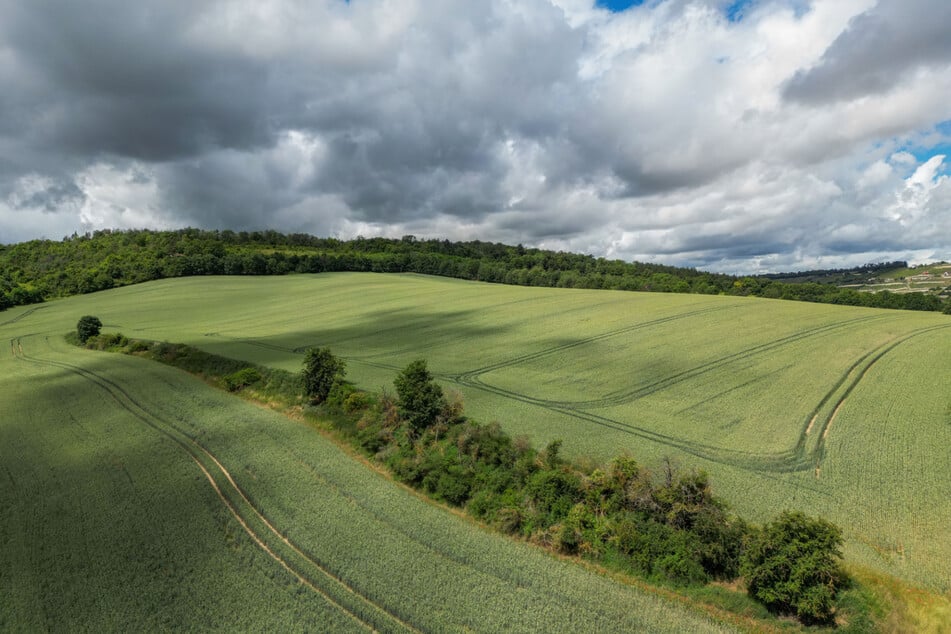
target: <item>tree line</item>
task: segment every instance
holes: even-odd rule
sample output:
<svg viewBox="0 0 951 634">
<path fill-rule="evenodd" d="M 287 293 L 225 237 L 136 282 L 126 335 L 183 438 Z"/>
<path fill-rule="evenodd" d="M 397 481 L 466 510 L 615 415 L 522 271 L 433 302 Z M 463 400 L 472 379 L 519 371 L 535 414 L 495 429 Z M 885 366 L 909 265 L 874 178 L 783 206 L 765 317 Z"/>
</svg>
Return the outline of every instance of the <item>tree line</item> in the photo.
<svg viewBox="0 0 951 634">
<path fill-rule="evenodd" d="M 344 271 L 367 272 L 407 272 L 505 284 L 529 286 L 733 295 L 885 308 L 951 312 L 951 302 L 926 293 L 865 293 L 821 283 L 786 283 L 763 276 L 736 276 L 662 265 L 612 260 L 585 255 L 478 241 L 421 240 L 409 235 L 400 239 L 362 238 L 347 240 L 265 231 L 242 232 L 183 229 L 172 231 L 130 230 L 75 234 L 60 241 L 38 240 L 0 247 L 0 309 L 39 302 L 46 299 L 86 293 L 158 279 L 202 275 L 276 275 Z"/>
</svg>

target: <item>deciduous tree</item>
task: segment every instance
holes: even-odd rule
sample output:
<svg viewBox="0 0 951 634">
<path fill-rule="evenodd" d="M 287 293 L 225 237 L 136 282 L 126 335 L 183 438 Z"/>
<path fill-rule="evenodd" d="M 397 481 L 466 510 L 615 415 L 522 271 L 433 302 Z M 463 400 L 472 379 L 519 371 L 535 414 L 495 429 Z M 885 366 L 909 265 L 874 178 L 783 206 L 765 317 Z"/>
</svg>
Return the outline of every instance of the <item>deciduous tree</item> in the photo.
<svg viewBox="0 0 951 634">
<path fill-rule="evenodd" d="M 77 334 L 80 342 L 84 344 L 91 337 L 96 336 L 101 333 L 102 323 L 98 317 L 87 315 L 80 318 L 77 324 Z"/>
<path fill-rule="evenodd" d="M 821 518 L 811 518 L 800 512 L 786 511 L 751 536 L 742 555 L 741 571 L 746 580 L 749 594 L 775 612 L 794 614 L 806 624 L 832 622 L 836 594 L 847 580 L 840 567 L 842 535 L 838 527 Z"/>
<path fill-rule="evenodd" d="M 309 348 L 304 359 L 303 379 L 306 393 L 314 403 L 321 403 L 326 400 L 335 382 L 341 381 L 345 374 L 345 362 L 331 353 L 330 348 Z"/>
</svg>

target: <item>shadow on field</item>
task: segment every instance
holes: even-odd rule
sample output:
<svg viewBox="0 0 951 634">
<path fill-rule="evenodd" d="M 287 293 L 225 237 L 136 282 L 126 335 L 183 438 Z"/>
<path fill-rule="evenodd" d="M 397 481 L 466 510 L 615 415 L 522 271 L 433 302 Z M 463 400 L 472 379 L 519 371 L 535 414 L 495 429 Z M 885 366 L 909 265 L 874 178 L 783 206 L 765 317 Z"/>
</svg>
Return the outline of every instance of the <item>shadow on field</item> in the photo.
<svg viewBox="0 0 951 634">
<path fill-rule="evenodd" d="M 233 358 L 243 345 L 255 350 L 250 354 L 241 353 L 243 358 L 264 364 L 286 361 L 290 355 L 303 355 L 310 347 L 330 347 L 335 354 L 382 367 L 391 367 L 387 362 L 391 357 L 426 358 L 433 349 L 442 349 L 443 357 L 458 348 L 460 358 L 476 353 L 480 344 L 490 337 L 498 337 L 512 330 L 512 325 L 503 325 L 479 323 L 481 312 L 473 310 L 450 311 L 436 314 L 409 309 L 373 311 L 346 325 L 334 325 L 308 324 L 303 318 L 300 328 L 278 334 L 265 336 L 247 336 L 233 330 L 205 333 L 205 338 L 200 343 L 201 347 L 211 353 Z"/>
<path fill-rule="evenodd" d="M 202 471 L 182 448 L 142 421 L 130 408 L 88 377 L 99 376 L 133 393 L 149 416 L 175 423 L 178 395 L 143 364 L 116 364 L 111 355 L 67 357 L 78 366 L 31 356 L 1 364 L 13 369 L 0 382 L 0 510 L 0 589 L 6 597 L 0 608 L 0 624 L 17 629 L 71 630 L 79 624 L 85 629 L 104 631 L 190 629 L 264 629 L 279 624 L 316 629 L 326 623 L 326 609 L 314 609 L 313 598 L 296 596 L 295 581 L 261 551 L 229 514 Z M 18 373 L 18 366 L 29 370 L 29 379 Z M 139 365 L 143 375 L 130 375 Z"/>
</svg>

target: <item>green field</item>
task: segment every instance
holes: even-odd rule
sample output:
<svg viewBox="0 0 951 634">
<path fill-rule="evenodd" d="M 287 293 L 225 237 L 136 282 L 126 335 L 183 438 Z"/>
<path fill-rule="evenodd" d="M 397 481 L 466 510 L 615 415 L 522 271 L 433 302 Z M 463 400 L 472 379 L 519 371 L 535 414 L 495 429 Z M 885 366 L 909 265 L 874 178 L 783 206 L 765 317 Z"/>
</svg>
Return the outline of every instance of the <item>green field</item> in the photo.
<svg viewBox="0 0 951 634">
<path fill-rule="evenodd" d="M 421 276 L 344 273 L 261 278 L 220 277 L 167 280 L 54 302 L 28 314 L 23 308 L 6 312 L 1 332 L 5 339 L 30 334 L 55 337 L 73 327 L 80 314 L 98 314 L 108 331 L 120 331 L 128 336 L 188 343 L 218 354 L 298 371 L 307 346 L 328 346 L 348 361 L 349 378 L 369 390 L 392 389 L 392 377 L 411 360 L 423 356 L 444 386 L 463 393 L 469 414 L 483 421 L 498 420 L 512 433 L 528 435 L 537 445 L 562 437 L 567 453 L 604 460 L 624 451 L 653 466 L 666 457 L 685 467 L 701 467 L 711 474 L 715 489 L 745 517 L 759 522 L 788 507 L 823 515 L 845 528 L 847 559 L 944 593 L 951 586 L 951 399 L 946 378 L 951 372 L 951 318 L 939 314 L 854 308 L 757 299 L 500 286 Z"/>
<path fill-rule="evenodd" d="M 156 285 L 3 313 L 0 330 L 0 530 L 0 631 L 147 631 L 170 630 L 269 631 L 727 631 L 692 612 L 512 540 L 485 531 L 402 488 L 352 458 L 309 427 L 216 390 L 182 372 L 142 359 L 81 350 L 64 343 L 62 336 L 79 313 L 95 307 L 109 322 L 132 319 L 125 311 L 152 298 L 168 303 L 167 287 Z"/>
</svg>

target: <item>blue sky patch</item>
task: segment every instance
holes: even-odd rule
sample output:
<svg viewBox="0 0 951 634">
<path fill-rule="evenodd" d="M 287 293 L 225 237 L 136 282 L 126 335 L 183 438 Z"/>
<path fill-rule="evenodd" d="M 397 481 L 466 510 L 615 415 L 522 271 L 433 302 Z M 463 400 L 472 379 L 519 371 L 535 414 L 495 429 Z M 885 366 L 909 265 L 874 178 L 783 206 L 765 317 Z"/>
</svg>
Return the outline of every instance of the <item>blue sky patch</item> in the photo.
<svg viewBox="0 0 951 634">
<path fill-rule="evenodd" d="M 915 156 L 919 163 L 925 162 L 936 155 L 942 154 L 947 157 L 941 170 L 942 174 L 951 172 L 951 120 L 947 120 L 936 125 L 930 138 L 922 139 L 916 143 L 910 143 L 900 148 L 900 149 L 908 152 Z"/>
<path fill-rule="evenodd" d="M 725 13 L 728 19 L 732 22 L 740 22 L 745 16 L 746 11 L 755 3 L 755 0 L 735 0 L 725 8 Z"/>
<path fill-rule="evenodd" d="M 638 6 L 644 3 L 645 0 L 596 0 L 595 6 L 606 9 L 612 12 L 621 12 L 633 6 Z"/>
</svg>

